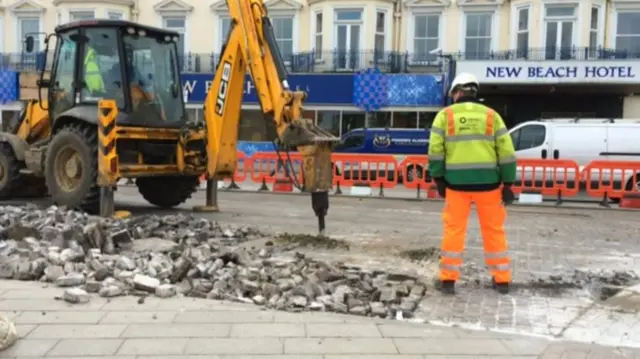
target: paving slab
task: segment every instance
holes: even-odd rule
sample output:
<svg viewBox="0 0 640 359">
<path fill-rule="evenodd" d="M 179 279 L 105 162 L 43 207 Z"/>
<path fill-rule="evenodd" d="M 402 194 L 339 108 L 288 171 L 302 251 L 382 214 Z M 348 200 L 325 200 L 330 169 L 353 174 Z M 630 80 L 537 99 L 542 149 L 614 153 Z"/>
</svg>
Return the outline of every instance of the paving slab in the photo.
<svg viewBox="0 0 640 359">
<path fill-rule="evenodd" d="M 120 309 L 128 306 L 132 298 L 123 297 L 110 299 L 108 307 L 105 299 L 92 295 L 90 303 L 72 306 L 78 313 L 89 314 L 89 322 L 81 322 L 65 307 L 48 307 L 44 310 L 25 310 L 17 317 L 30 322 L 17 325 L 22 338 L 12 347 L 0 353 L 0 358 L 33 359 L 56 357 L 70 359 L 257 359 L 468 359 L 472 358 L 549 359 L 601 359 L 640 358 L 640 350 L 622 346 L 604 346 L 482 330 L 472 330 L 459 327 L 367 318 L 318 312 L 310 313 L 292 313 L 265 311 L 255 306 L 202 299 L 184 298 L 171 299 L 177 304 L 199 302 L 211 309 L 195 310 L 187 312 L 159 310 L 155 301 L 148 308 L 145 303 L 127 312 Z M 23 300 L 35 297 L 44 289 L 37 282 L 22 286 Z M 234 312 L 238 321 L 221 309 L 227 307 L 243 308 Z M 193 313 L 191 318 L 200 317 L 198 321 L 180 319 L 185 313 Z M 12 281 L 0 281 L 0 290 L 13 285 Z M 161 313 L 167 313 L 157 321 L 145 320 Z M 102 308 L 97 311 L 81 311 L 83 306 L 90 308 Z M 14 292 L 9 296 L 19 300 Z M 5 300 L 0 293 L 0 301 Z"/>
</svg>

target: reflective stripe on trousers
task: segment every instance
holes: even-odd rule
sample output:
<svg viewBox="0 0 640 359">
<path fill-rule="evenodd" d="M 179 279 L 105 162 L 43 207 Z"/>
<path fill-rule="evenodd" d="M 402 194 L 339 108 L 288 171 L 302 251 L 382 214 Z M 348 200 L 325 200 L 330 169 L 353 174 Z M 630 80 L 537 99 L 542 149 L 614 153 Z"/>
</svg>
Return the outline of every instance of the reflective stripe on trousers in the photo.
<svg viewBox="0 0 640 359">
<path fill-rule="evenodd" d="M 462 264 L 462 252 L 457 252 L 451 251 L 441 250 L 440 266 L 440 270 L 449 273 L 458 273 L 459 274 L 460 268 Z"/>
<path fill-rule="evenodd" d="M 467 224 L 472 202 L 475 203 L 479 218 L 485 254 L 485 261 L 491 274 L 498 283 L 511 282 L 510 264 L 504 226 L 506 214 L 502 201 L 500 189 L 487 192 L 464 192 L 447 189 L 445 201 L 445 208 L 442 215 L 444 227 L 444 233 L 441 248 L 440 271 L 440 280 L 458 280 L 460 276 L 460 269 L 465 241 Z"/>
</svg>

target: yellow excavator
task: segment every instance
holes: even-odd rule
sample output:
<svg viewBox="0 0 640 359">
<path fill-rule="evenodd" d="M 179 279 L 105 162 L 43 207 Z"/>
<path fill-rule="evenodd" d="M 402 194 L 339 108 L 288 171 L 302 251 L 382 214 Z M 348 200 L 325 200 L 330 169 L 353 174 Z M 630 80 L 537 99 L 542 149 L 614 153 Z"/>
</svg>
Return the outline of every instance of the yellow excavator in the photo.
<svg viewBox="0 0 640 359">
<path fill-rule="evenodd" d="M 114 213 L 113 193 L 119 179 L 134 179 L 141 195 L 153 205 L 169 208 L 182 204 L 198 189 L 201 175 L 207 176 L 206 204 L 195 209 L 202 211 L 217 211 L 217 180 L 233 175 L 238 165 L 237 145 L 244 81 L 248 71 L 251 76 L 266 120 L 274 121 L 278 136 L 275 142 L 280 150 L 296 149 L 302 156 L 303 188 L 310 193 L 320 232 L 324 232 L 326 215 L 329 207 L 328 192 L 332 186 L 331 148 L 339 139 L 302 118 L 302 107 L 306 92 L 289 90 L 285 66 L 276 44 L 273 28 L 262 0 L 227 0 L 231 24 L 204 106 L 204 124 L 187 117 L 181 83 L 181 59 L 177 46 L 179 33 L 125 21 L 105 20 L 78 21 L 58 26 L 53 33 L 45 37 L 45 55 L 54 37 L 56 41 L 50 75 L 42 69 L 38 80 L 39 98 L 28 102 L 19 119 L 0 135 L 0 198 L 18 197 L 27 189 L 36 189 L 42 194 L 48 193 L 56 204 L 108 216 Z M 26 36 L 26 51 L 34 51 L 34 36 Z M 290 161 L 282 159 L 291 168 Z"/>
</svg>

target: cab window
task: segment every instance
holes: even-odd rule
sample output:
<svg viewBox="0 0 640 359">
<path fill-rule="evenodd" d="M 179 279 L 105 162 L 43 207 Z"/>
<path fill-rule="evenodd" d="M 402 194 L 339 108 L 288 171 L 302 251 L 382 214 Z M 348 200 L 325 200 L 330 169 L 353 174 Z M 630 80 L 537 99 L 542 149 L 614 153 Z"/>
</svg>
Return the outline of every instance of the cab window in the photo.
<svg viewBox="0 0 640 359">
<path fill-rule="evenodd" d="M 74 92 L 74 85 L 76 56 L 78 48 L 77 43 L 73 39 L 77 38 L 78 32 L 73 30 L 73 32 L 61 34 L 57 40 L 57 53 L 58 51 L 57 61 L 54 65 L 52 75 L 54 80 L 48 94 L 49 98 L 52 117 L 55 119 L 63 112 L 73 107 L 75 99 Z"/>
<path fill-rule="evenodd" d="M 179 79 L 178 58 L 174 40 L 160 34 L 139 34 L 125 34 L 124 39 L 126 65 L 131 93 L 133 109 L 132 117 L 145 121 L 182 122 L 187 118 L 182 101 L 182 92 Z"/>
<path fill-rule="evenodd" d="M 538 147 L 544 144 L 544 142 L 546 135 L 546 127 L 543 125 L 534 124 L 536 125 L 528 125 L 521 128 L 511 133 L 513 144 L 516 151 L 520 150 L 524 150 Z"/>
<path fill-rule="evenodd" d="M 117 30 L 108 28 L 89 28 L 85 30 L 87 41 L 83 49 L 82 65 L 83 77 L 83 90 L 81 94 L 81 101 L 86 102 L 96 102 L 102 98 L 115 99 L 119 108 L 124 108 L 124 96 L 121 87 L 121 82 L 120 71 L 113 71 L 120 66 L 117 42 Z"/>
<path fill-rule="evenodd" d="M 359 148 L 363 146 L 365 141 L 364 134 L 353 134 L 348 137 L 342 140 L 341 142 L 337 147 L 338 149 L 342 149 Z"/>
</svg>

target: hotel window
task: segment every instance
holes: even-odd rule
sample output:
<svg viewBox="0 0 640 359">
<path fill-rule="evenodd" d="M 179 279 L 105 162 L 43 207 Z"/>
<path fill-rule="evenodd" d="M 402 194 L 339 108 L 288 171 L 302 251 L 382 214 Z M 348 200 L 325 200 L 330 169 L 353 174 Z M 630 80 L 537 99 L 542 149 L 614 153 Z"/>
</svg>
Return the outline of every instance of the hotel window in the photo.
<svg viewBox="0 0 640 359">
<path fill-rule="evenodd" d="M 374 59 L 377 61 L 384 61 L 385 55 L 385 40 L 386 36 L 385 33 L 386 11 L 377 11 L 376 16 L 376 24 L 374 46 Z"/>
<path fill-rule="evenodd" d="M 529 44 L 530 26 L 529 22 L 530 18 L 530 10 L 529 6 L 524 8 L 519 8 L 517 11 L 517 21 L 516 44 L 517 58 L 528 58 Z"/>
<path fill-rule="evenodd" d="M 438 54 L 431 54 L 430 52 L 438 48 L 439 44 L 440 14 L 418 14 L 414 16 L 413 52 L 412 57 L 413 62 L 433 62 L 438 60 Z"/>
<path fill-rule="evenodd" d="M 473 60 L 486 59 L 489 57 L 491 50 L 493 13 L 477 12 L 465 13 L 466 22 L 465 23 L 465 28 L 464 51 L 466 60 Z"/>
<path fill-rule="evenodd" d="M 625 11 L 617 13 L 617 21 L 615 42 L 617 51 L 625 53 L 629 57 L 637 58 L 640 57 L 640 11 Z"/>
<path fill-rule="evenodd" d="M 323 13 L 319 12 L 315 14 L 315 24 L 314 45 L 315 59 L 320 60 L 323 58 L 322 54 L 323 48 Z"/>
<path fill-rule="evenodd" d="M 574 5 L 554 5 L 545 6 L 545 15 L 544 22 L 545 30 L 544 34 L 545 48 L 545 60 L 558 60 L 571 59 L 573 56 L 574 35 L 574 30 L 577 20 L 576 12 L 578 7 Z"/>
</svg>

